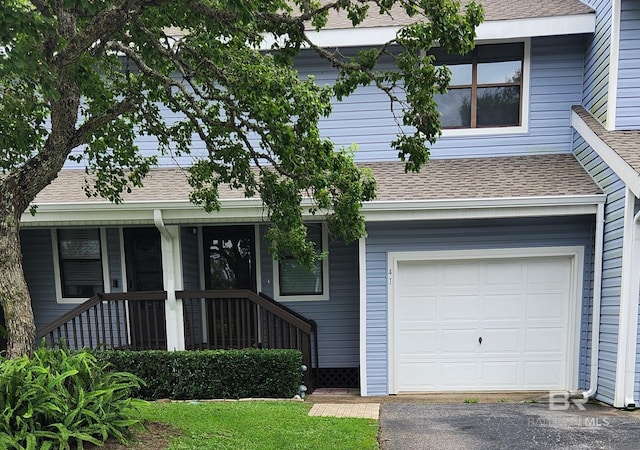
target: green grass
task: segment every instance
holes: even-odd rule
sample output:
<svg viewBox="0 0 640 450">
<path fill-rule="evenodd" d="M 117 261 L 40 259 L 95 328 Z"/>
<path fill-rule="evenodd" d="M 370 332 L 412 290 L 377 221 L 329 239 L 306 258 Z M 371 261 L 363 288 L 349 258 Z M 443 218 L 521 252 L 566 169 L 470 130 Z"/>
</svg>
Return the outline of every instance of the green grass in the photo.
<svg viewBox="0 0 640 450">
<path fill-rule="evenodd" d="M 145 419 L 168 423 L 182 430 L 182 436 L 174 437 L 169 449 L 330 449 L 377 449 L 377 434 L 378 424 L 376 420 L 364 419 L 320 417 L 309 417 L 308 412 L 312 405 L 307 403 L 289 402 L 255 402 L 169 403 L 146 403 L 140 408 Z"/>
</svg>

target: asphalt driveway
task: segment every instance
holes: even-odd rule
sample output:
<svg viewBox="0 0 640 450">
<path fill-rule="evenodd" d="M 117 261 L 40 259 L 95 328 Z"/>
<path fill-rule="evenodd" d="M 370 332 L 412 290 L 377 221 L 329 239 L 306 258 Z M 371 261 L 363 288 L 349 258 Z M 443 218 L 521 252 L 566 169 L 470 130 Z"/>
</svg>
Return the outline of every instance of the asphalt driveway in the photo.
<svg viewBox="0 0 640 450">
<path fill-rule="evenodd" d="M 549 404 L 511 403 L 465 403 L 447 404 L 425 403 L 394 403 L 381 404 L 379 441 L 383 450 L 446 449 L 581 449 L 640 449 L 640 411 L 626 412 L 595 404 L 586 404 L 586 410 L 582 411 L 573 406 L 568 410 L 550 410 Z"/>
</svg>

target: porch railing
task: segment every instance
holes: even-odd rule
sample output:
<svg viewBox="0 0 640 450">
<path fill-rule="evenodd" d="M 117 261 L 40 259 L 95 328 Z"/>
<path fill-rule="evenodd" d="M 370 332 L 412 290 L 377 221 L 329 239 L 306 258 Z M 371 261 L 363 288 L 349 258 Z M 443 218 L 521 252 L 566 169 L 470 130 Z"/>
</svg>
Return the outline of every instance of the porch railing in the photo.
<svg viewBox="0 0 640 450">
<path fill-rule="evenodd" d="M 303 363 L 309 368 L 304 377 L 308 387 L 314 387 L 318 365 L 316 324 L 264 295 L 245 290 L 219 291 L 193 291 L 176 291 L 176 298 L 182 300 L 184 323 L 185 350 L 208 349 L 273 348 L 286 349 L 299 349 L 303 355 Z M 71 310 L 38 332 L 36 338 L 39 343 L 44 337 L 47 347 L 55 347 L 64 342 L 70 349 L 123 349 L 142 350 L 167 348 L 165 306 L 167 294 L 163 291 L 99 294 Z"/>
<path fill-rule="evenodd" d="M 248 290 L 231 290 L 229 291 L 177 291 L 175 297 L 183 300 L 183 309 L 185 325 L 185 349 L 259 348 L 299 349 L 303 355 L 303 362 L 308 368 L 304 381 L 312 387 L 316 378 L 314 369 L 318 369 L 316 324 L 292 310 L 263 294 L 257 294 Z"/>
<path fill-rule="evenodd" d="M 167 296 L 165 291 L 147 291 L 126 293 L 98 294 L 68 312 L 38 332 L 35 339 L 39 343 L 44 337 L 47 347 L 59 346 L 63 341 L 71 349 L 89 348 L 94 349 L 130 349 L 134 350 L 155 349 L 166 349 L 165 313 L 164 302 Z"/>
</svg>

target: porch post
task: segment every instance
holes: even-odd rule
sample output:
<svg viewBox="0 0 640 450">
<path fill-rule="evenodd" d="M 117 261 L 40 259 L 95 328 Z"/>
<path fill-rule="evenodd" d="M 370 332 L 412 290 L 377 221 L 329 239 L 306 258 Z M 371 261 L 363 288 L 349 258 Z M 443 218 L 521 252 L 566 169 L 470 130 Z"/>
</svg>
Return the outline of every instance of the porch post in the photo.
<svg viewBox="0 0 640 450">
<path fill-rule="evenodd" d="M 161 243 L 164 289 L 167 293 L 167 298 L 165 305 L 167 348 L 169 350 L 185 350 L 184 335 L 184 322 L 182 300 L 176 298 L 175 292 L 182 289 L 182 266 L 180 242 L 180 226 L 166 226 L 162 220 L 162 210 L 154 210 L 154 222 L 161 234 Z"/>
</svg>

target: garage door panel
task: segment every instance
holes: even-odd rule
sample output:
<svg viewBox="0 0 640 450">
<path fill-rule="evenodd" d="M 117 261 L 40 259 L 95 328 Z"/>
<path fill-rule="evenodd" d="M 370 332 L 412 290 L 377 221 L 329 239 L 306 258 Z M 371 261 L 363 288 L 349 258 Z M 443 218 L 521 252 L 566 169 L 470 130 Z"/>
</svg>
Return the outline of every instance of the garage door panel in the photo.
<svg viewBox="0 0 640 450">
<path fill-rule="evenodd" d="M 398 339 L 398 345 L 402 350 L 399 356 L 403 358 L 408 355 L 423 355 L 432 356 L 438 354 L 438 336 L 435 330 L 416 330 L 412 331 L 405 331 L 399 334 Z"/>
<path fill-rule="evenodd" d="M 552 327 L 530 328 L 526 330 L 525 337 L 525 351 L 528 353 L 542 353 L 552 355 L 559 355 L 564 354 L 565 350 L 566 334 L 566 329 L 560 325 L 553 328 Z"/>
<path fill-rule="evenodd" d="M 516 361 L 490 361 L 482 363 L 482 378 L 484 382 L 484 387 L 491 389 L 517 388 L 520 383 L 520 364 Z"/>
<path fill-rule="evenodd" d="M 446 263 L 443 263 L 438 271 L 438 277 L 437 284 L 439 288 L 466 286 L 478 286 L 480 279 L 480 272 L 478 267 L 470 266 L 467 264 L 455 262 L 450 262 Z"/>
<path fill-rule="evenodd" d="M 561 389 L 566 388 L 564 385 L 564 365 L 556 361 L 528 361 L 524 363 L 524 383 L 532 389 Z"/>
<path fill-rule="evenodd" d="M 474 382 L 478 377 L 479 368 L 477 362 L 459 361 L 461 362 L 448 362 L 440 363 L 440 385 L 446 388 L 462 388 Z"/>
<path fill-rule="evenodd" d="M 511 262 L 499 261 L 501 262 L 491 261 L 486 264 L 486 285 L 491 286 L 499 286 L 504 289 L 509 287 L 519 289 L 523 282 L 524 278 L 524 271 L 522 263 L 510 261 Z"/>
<path fill-rule="evenodd" d="M 444 353 L 462 355 L 475 355 L 478 351 L 478 340 L 479 332 L 476 327 L 472 329 L 464 328 L 454 329 L 448 328 L 446 329 L 442 329 L 440 334 L 441 338 L 441 343 L 440 347 Z"/>
<path fill-rule="evenodd" d="M 485 327 L 482 331 L 482 336 L 483 340 L 481 346 L 483 355 L 488 356 L 488 355 L 505 354 L 518 355 L 521 351 L 521 332 L 520 328 L 498 328 L 494 329 Z"/>
<path fill-rule="evenodd" d="M 526 297 L 526 319 L 546 319 L 553 320 L 565 316 L 565 312 L 567 308 L 566 299 L 566 293 L 560 293 L 555 292 L 551 293 L 529 294 Z"/>
<path fill-rule="evenodd" d="M 409 326 L 413 323 L 433 322 L 437 320 L 436 298 L 431 296 L 406 296 L 402 298 L 405 299 L 406 307 L 399 310 L 397 319 Z"/>
<path fill-rule="evenodd" d="M 394 344 L 396 387 L 398 391 L 471 390 L 541 390 L 566 388 L 569 332 L 572 257 L 499 258 L 435 261 L 398 261 L 398 280 L 411 279 L 411 288 L 396 286 L 394 290 Z"/>
<path fill-rule="evenodd" d="M 480 297 L 477 295 L 443 295 L 438 300 L 439 319 L 445 321 L 449 321 L 453 320 L 457 321 L 468 320 L 477 321 L 479 317 L 479 309 Z"/>
<path fill-rule="evenodd" d="M 553 286 L 560 288 L 565 285 L 571 269 L 560 259 L 553 261 L 547 258 L 544 260 L 528 262 L 527 273 L 528 286 L 533 287 L 538 285 L 547 286 Z"/>
<path fill-rule="evenodd" d="M 485 320 L 493 320 L 506 319 L 519 320 L 522 314 L 521 309 L 521 300 L 517 294 L 503 294 L 493 295 L 489 294 L 484 296 L 483 307 L 483 313 L 482 318 Z"/>
<path fill-rule="evenodd" d="M 419 363 L 404 363 L 407 370 L 403 370 L 399 377 L 398 381 L 404 388 L 405 392 L 431 390 L 437 389 L 439 383 L 437 378 L 438 370 L 438 365 L 434 362 L 423 362 Z"/>
</svg>

